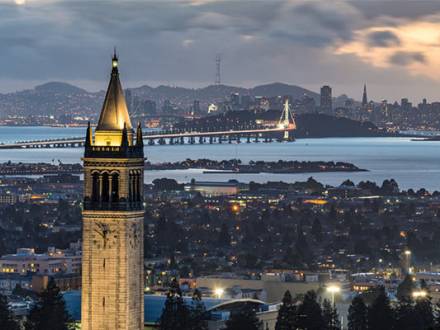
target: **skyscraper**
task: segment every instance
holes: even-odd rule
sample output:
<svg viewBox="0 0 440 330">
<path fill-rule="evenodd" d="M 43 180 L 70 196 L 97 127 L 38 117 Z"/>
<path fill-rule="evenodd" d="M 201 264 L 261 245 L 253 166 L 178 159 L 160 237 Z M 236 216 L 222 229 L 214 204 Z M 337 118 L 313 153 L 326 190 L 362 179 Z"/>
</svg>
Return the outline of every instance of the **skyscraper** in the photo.
<svg viewBox="0 0 440 330">
<path fill-rule="evenodd" d="M 118 60 L 115 53 L 112 62 L 112 68 L 110 81 L 97 127 L 93 136 L 92 129 L 88 126 L 85 144 L 84 165 L 83 253 L 82 272 L 82 330 L 104 330 L 109 329 L 140 330 L 144 328 L 143 315 L 143 219 L 144 215 L 143 200 L 143 182 L 144 160 L 142 133 L 140 124 L 137 129 L 135 142 L 133 131 L 118 74 Z"/>
<path fill-rule="evenodd" d="M 367 91 L 366 84 L 364 84 L 363 94 L 362 101 L 362 107 L 365 109 L 366 108 L 368 104 Z"/>
<path fill-rule="evenodd" d="M 332 90 L 330 86 L 325 85 L 321 87 L 320 94 L 320 108 L 322 113 L 329 114 L 329 115 L 333 114 L 332 107 Z"/>
</svg>

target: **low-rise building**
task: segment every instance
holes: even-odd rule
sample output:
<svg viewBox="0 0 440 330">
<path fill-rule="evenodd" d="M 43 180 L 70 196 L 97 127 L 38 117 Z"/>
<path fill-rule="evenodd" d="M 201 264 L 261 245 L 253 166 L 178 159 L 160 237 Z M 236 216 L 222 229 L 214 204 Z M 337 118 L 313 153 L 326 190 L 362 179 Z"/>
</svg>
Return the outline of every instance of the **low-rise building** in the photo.
<svg viewBox="0 0 440 330">
<path fill-rule="evenodd" d="M 30 273 L 51 276 L 60 273 L 68 274 L 81 272 L 81 254 L 79 250 L 60 250 L 53 248 L 49 248 L 47 252 L 42 254 L 35 253 L 35 250 L 31 248 L 19 248 L 15 254 L 11 254 L 0 257 L 0 273 L 9 274 L 16 274 L 24 276 Z"/>
</svg>

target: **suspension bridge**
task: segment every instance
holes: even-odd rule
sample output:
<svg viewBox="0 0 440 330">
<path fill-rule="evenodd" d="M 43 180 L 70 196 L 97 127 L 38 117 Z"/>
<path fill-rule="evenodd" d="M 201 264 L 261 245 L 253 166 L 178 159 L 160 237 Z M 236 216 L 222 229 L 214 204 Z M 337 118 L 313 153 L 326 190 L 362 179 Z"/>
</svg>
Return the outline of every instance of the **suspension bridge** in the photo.
<svg viewBox="0 0 440 330">
<path fill-rule="evenodd" d="M 290 141 L 294 141 L 293 132 L 296 128 L 295 120 L 290 108 L 289 102 L 286 100 L 280 119 L 275 127 L 268 127 L 245 129 L 237 129 L 213 131 L 181 131 L 173 130 L 162 132 L 147 132 L 143 134 L 143 138 L 147 145 L 186 144 L 193 144 L 197 143 L 201 144 L 226 143 L 240 143 L 244 139 L 247 143 L 256 142 Z M 4 143 L 0 144 L 0 149 L 16 149 L 39 148 L 76 148 L 83 147 L 85 142 L 85 137 L 70 137 L 66 138 L 25 141 L 19 141 L 11 143 Z M 282 136 L 282 139 L 273 138 L 278 135 Z"/>
</svg>

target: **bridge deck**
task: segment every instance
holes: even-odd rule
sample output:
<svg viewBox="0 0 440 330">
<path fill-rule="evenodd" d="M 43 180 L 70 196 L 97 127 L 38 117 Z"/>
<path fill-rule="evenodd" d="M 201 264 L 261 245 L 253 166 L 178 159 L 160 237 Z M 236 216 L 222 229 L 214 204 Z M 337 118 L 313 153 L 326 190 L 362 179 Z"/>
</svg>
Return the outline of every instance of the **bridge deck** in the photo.
<svg viewBox="0 0 440 330">
<path fill-rule="evenodd" d="M 224 131 L 202 132 L 166 133 L 168 134 L 144 134 L 143 136 L 144 140 L 153 140 L 162 139 L 179 138 L 204 137 L 217 136 L 240 135 L 281 132 L 292 131 L 295 129 L 290 127 L 286 128 L 280 128 L 275 128 L 256 129 L 246 130 L 234 130 Z M 47 148 L 58 147 L 62 148 L 74 146 L 81 146 L 84 142 L 85 137 L 72 137 L 74 138 L 57 139 L 34 141 L 25 141 L 6 144 L 0 144 L 0 149 L 14 149 L 38 147 L 39 148 Z"/>
</svg>

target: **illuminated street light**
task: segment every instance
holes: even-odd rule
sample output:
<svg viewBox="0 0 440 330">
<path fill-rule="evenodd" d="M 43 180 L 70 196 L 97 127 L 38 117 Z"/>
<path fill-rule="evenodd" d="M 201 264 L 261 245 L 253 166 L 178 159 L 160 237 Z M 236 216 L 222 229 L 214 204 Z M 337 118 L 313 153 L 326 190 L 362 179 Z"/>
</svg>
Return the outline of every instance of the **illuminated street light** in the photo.
<svg viewBox="0 0 440 330">
<path fill-rule="evenodd" d="M 216 288 L 214 291 L 214 295 L 218 298 L 220 299 L 220 297 L 221 299 L 224 293 L 224 289 L 222 288 Z"/>
<path fill-rule="evenodd" d="M 404 253 L 406 256 L 410 256 L 411 255 L 411 251 L 409 250 L 405 250 Z"/>
<path fill-rule="evenodd" d="M 331 294 L 332 305 L 336 304 L 335 303 L 335 294 L 339 293 L 341 290 L 342 289 L 338 286 L 334 285 L 331 285 L 327 287 L 326 290 L 328 292 Z"/>
<path fill-rule="evenodd" d="M 418 290 L 420 291 L 414 291 L 412 294 L 413 298 L 417 299 L 421 298 L 425 298 L 427 296 L 427 292 L 423 290 Z"/>
</svg>

